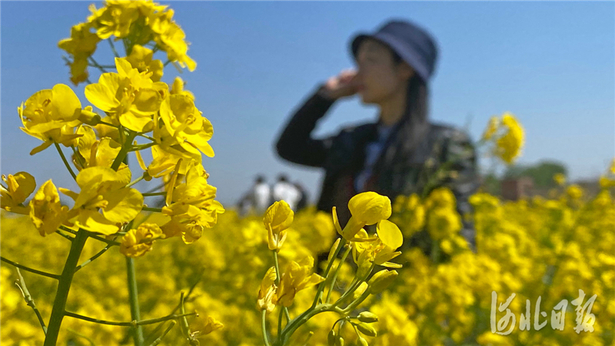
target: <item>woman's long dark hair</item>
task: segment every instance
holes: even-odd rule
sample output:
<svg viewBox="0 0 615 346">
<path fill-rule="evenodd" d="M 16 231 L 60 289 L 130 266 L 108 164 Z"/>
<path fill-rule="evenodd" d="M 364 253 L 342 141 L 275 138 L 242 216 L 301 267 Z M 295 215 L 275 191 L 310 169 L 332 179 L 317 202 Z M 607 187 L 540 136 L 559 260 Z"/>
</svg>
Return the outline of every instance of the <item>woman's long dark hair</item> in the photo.
<svg viewBox="0 0 615 346">
<path fill-rule="evenodd" d="M 427 120 L 428 112 L 428 105 L 427 101 L 428 97 L 428 91 L 426 83 L 423 80 L 418 74 L 414 73 L 412 77 L 408 80 L 406 106 L 404 115 L 418 118 L 422 120 Z M 402 58 L 393 50 L 391 49 L 394 64 L 397 65 L 403 62 Z"/>
<path fill-rule="evenodd" d="M 406 103 L 404 115 L 402 119 L 401 127 L 396 137 L 396 144 L 400 150 L 402 155 L 406 155 L 416 147 L 425 135 L 428 129 L 428 114 L 429 110 L 428 103 L 428 89 L 427 85 L 419 75 L 415 72 L 412 77 L 408 80 Z M 394 64 L 397 65 L 403 62 L 402 58 L 393 50 L 391 49 Z"/>
</svg>

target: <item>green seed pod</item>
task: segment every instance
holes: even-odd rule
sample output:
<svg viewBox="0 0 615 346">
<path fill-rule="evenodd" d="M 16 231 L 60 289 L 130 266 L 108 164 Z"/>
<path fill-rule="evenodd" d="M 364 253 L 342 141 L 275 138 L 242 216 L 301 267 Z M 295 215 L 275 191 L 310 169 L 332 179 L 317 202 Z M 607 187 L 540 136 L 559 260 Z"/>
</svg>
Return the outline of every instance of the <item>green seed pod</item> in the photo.
<svg viewBox="0 0 615 346">
<path fill-rule="evenodd" d="M 377 332 L 374 327 L 373 327 L 369 324 L 361 323 L 359 323 L 355 325 L 360 332 L 366 335 L 371 337 L 375 337 L 377 336 Z"/>
<path fill-rule="evenodd" d="M 357 318 L 358 318 L 359 321 L 366 323 L 370 323 L 377 322 L 378 320 L 378 316 L 368 311 L 364 311 L 359 314 Z"/>
<path fill-rule="evenodd" d="M 352 295 L 353 300 L 355 300 L 361 296 L 366 290 L 368 288 L 368 284 L 366 282 L 362 282 L 357 289 L 353 292 L 353 297 Z"/>
<path fill-rule="evenodd" d="M 328 255 L 328 259 L 326 259 L 330 262 L 333 256 L 333 255 L 336 251 L 338 247 L 341 240 L 341 238 L 338 238 L 333 245 L 330 250 Z"/>
</svg>

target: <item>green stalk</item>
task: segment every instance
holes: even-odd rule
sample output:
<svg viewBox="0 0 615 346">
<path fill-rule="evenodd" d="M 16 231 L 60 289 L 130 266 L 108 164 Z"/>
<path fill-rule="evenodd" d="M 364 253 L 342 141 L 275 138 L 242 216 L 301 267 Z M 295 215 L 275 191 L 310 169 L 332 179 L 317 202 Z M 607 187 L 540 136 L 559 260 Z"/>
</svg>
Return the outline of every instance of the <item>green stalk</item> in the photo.
<svg viewBox="0 0 615 346">
<path fill-rule="evenodd" d="M 88 232 L 80 228 L 73 241 L 62 273 L 60 277 L 57 291 L 48 326 L 47 334 L 44 342 L 44 346 L 56 346 L 61 324 L 64 316 L 67 299 L 76 267 L 78 264 L 79 258 L 88 237 Z"/>
<path fill-rule="evenodd" d="M 346 240 L 345 238 L 341 238 L 340 242 L 337 247 L 334 254 L 328 262 L 326 269 L 324 273 L 323 277 L 327 278 L 335 259 L 339 254 L 341 250 L 344 246 L 346 244 Z M 321 282 L 317 290 L 314 301 L 313 300 L 312 308 L 316 306 L 321 298 L 322 298 L 323 291 L 325 287 L 326 281 L 326 280 L 322 282 Z"/>
<path fill-rule="evenodd" d="M 344 263 L 352 248 L 349 246 L 342 256 L 341 260 L 336 269 L 332 278 L 331 285 L 326 297 L 325 302 L 329 304 L 331 294 L 334 288 L 336 281 L 337 277 L 341 267 Z"/>
<path fill-rule="evenodd" d="M 263 339 L 265 346 L 270 346 L 270 343 L 268 339 L 266 327 L 266 315 L 267 311 L 263 309 L 262 313 L 261 324 L 263 336 Z"/>
<path fill-rule="evenodd" d="M 129 294 L 131 313 L 131 317 L 132 321 L 140 321 L 140 310 L 138 300 L 138 294 L 136 278 L 136 272 L 133 258 L 126 257 L 127 271 L 127 278 L 128 282 Z M 133 333 L 134 345 L 137 346 L 141 346 L 144 340 L 143 330 L 141 325 L 136 325 L 133 329 L 134 335 Z"/>
</svg>

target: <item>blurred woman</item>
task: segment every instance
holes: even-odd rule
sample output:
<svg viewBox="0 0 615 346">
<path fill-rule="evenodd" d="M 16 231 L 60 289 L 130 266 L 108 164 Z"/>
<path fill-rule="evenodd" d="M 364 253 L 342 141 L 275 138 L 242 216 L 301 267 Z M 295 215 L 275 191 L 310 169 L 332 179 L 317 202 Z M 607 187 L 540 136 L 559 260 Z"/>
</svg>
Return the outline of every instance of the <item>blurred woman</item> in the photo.
<svg viewBox="0 0 615 346">
<path fill-rule="evenodd" d="M 428 86 L 435 67 L 437 48 L 433 38 L 423 29 L 403 19 L 388 22 L 373 34 L 361 34 L 352 38 L 350 47 L 357 69 L 348 69 L 322 83 L 294 113 L 277 141 L 277 152 L 283 159 L 302 165 L 324 168 L 325 173 L 317 209 L 329 212 L 336 205 L 342 226 L 350 217 L 347 205 L 350 198 L 359 192 L 374 191 L 387 196 L 393 201 L 398 195 L 425 194 L 439 186 L 450 187 L 457 200 L 457 210 L 461 214 L 471 211 L 467 199 L 479 186 L 474 147 L 467 134 L 449 125 L 430 122 L 428 118 Z M 320 139 L 313 138 L 312 133 L 318 120 L 322 118 L 336 101 L 359 93 L 363 104 L 376 104 L 379 109 L 377 121 L 343 128 L 335 135 Z M 473 226 L 465 221 L 461 232 L 471 247 L 475 246 Z M 446 161 L 450 173 L 441 176 L 434 173 Z"/>
</svg>

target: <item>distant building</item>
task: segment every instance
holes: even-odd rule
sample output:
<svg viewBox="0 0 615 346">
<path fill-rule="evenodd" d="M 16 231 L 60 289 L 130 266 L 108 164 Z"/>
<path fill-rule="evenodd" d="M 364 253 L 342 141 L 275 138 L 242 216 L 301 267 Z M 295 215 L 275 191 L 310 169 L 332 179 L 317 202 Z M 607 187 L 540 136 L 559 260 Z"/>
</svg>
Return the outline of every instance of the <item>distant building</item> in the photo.
<svg viewBox="0 0 615 346">
<path fill-rule="evenodd" d="M 524 198 L 533 196 L 534 183 L 532 178 L 528 177 L 521 177 L 517 178 L 513 178 L 505 179 L 501 181 L 501 193 L 502 199 L 507 200 L 511 200 L 515 201 Z"/>
</svg>

